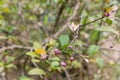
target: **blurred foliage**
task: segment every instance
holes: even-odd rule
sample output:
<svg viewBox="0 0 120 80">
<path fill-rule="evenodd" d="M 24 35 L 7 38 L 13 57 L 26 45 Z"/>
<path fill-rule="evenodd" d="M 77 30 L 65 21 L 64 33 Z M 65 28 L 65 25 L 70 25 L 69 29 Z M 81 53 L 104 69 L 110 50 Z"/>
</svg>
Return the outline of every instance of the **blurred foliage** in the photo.
<svg viewBox="0 0 120 80">
<path fill-rule="evenodd" d="M 114 45 L 119 45 L 120 37 L 119 39 L 120 27 L 120 12 L 118 8 L 120 7 L 120 0 L 0 0 L 0 76 L 0 80 L 42 80 L 43 78 L 46 80 L 68 80 L 70 75 L 71 80 L 120 80 L 120 71 L 119 58 L 116 58 L 116 54 L 113 56 L 111 55 L 120 51 L 118 46 L 113 49 Z M 58 35 L 60 31 L 60 36 L 54 37 L 57 33 Z M 79 7 L 76 11 L 76 6 Z M 109 38 L 113 38 L 110 41 Z M 109 42 L 109 44 L 106 43 Z"/>
</svg>

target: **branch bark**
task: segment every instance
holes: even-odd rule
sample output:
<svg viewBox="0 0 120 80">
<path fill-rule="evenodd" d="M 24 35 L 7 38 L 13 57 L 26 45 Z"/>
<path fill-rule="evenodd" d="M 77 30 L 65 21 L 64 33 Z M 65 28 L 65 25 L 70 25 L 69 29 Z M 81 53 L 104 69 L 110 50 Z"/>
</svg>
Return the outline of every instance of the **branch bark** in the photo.
<svg viewBox="0 0 120 80">
<path fill-rule="evenodd" d="M 65 31 L 69 25 L 71 20 L 74 19 L 77 14 L 77 12 L 80 6 L 80 2 L 78 1 L 75 7 L 73 13 L 74 11 L 73 15 L 66 20 L 68 22 L 64 25 L 63 26 L 63 27 L 52 36 L 52 37 L 56 39 L 59 35 Z"/>
</svg>

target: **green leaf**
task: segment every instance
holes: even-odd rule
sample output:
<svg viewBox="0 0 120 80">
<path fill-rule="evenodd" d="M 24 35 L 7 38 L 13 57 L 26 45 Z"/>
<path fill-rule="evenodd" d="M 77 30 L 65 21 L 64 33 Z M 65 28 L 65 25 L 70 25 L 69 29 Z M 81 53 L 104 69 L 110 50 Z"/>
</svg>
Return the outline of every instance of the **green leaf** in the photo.
<svg viewBox="0 0 120 80">
<path fill-rule="evenodd" d="M 60 58 L 58 57 L 54 57 L 50 60 L 53 61 L 60 61 Z"/>
<path fill-rule="evenodd" d="M 48 22 L 48 16 L 44 16 L 44 24 L 46 25 Z"/>
<path fill-rule="evenodd" d="M 69 36 L 67 35 L 61 35 L 59 39 L 59 40 L 61 47 L 67 47 L 69 42 Z"/>
<path fill-rule="evenodd" d="M 4 67 L 4 62 L 0 62 L 0 67 Z"/>
<path fill-rule="evenodd" d="M 39 57 L 39 55 L 38 55 L 33 52 L 28 52 L 25 54 L 31 57 Z"/>
<path fill-rule="evenodd" d="M 8 56 L 8 62 L 11 62 L 15 60 L 15 57 Z"/>
<path fill-rule="evenodd" d="M 33 48 L 36 49 L 41 48 L 41 47 L 40 43 L 36 42 L 33 43 Z"/>
<path fill-rule="evenodd" d="M 33 68 L 35 69 L 31 69 L 28 73 L 30 75 L 45 75 L 46 74 L 45 71 L 39 68 Z"/>
<path fill-rule="evenodd" d="M 95 30 L 102 31 L 111 32 L 117 35 L 119 35 L 119 34 L 114 28 L 110 27 L 100 27 Z"/>
<path fill-rule="evenodd" d="M 34 62 L 39 62 L 41 61 L 34 58 L 33 57 L 31 61 Z"/>
<path fill-rule="evenodd" d="M 81 63 L 75 60 L 72 62 L 72 63 L 75 68 L 80 68 L 81 67 Z"/>
<path fill-rule="evenodd" d="M 58 67 L 59 66 L 59 62 L 57 61 L 53 61 L 52 63 L 51 61 L 51 66 L 54 67 Z"/>
<path fill-rule="evenodd" d="M 102 68 L 104 67 L 104 63 L 102 58 L 96 58 L 96 61 L 99 67 Z"/>
<path fill-rule="evenodd" d="M 106 21 L 108 25 L 111 25 L 112 24 L 112 20 L 111 20 L 107 18 Z"/>
<path fill-rule="evenodd" d="M 91 57 L 98 51 L 99 47 L 95 45 L 91 45 L 88 49 L 88 53 Z"/>
<path fill-rule="evenodd" d="M 91 30 L 90 38 L 92 43 L 96 43 L 94 42 L 96 41 L 98 37 L 98 32 L 100 31 L 93 30 L 92 32 Z"/>
<path fill-rule="evenodd" d="M 17 69 L 17 67 L 13 64 L 9 64 L 4 67 L 9 68 L 13 68 Z"/>
<path fill-rule="evenodd" d="M 18 79 L 21 80 L 34 80 L 25 76 L 22 76 Z"/>
</svg>

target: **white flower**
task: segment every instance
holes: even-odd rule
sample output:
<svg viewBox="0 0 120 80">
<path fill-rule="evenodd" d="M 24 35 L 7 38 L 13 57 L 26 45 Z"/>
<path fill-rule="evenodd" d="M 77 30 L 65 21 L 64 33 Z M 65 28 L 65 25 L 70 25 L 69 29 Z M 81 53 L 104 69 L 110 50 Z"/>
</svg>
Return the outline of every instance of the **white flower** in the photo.
<svg viewBox="0 0 120 80">
<path fill-rule="evenodd" d="M 79 28 L 80 24 L 75 24 L 73 21 L 69 26 L 70 30 L 73 32 L 74 32 Z"/>
<path fill-rule="evenodd" d="M 115 15 L 118 9 L 118 7 L 119 6 L 115 5 L 111 7 L 112 9 L 109 13 L 108 19 L 109 18 L 111 20 L 115 20 Z"/>
</svg>

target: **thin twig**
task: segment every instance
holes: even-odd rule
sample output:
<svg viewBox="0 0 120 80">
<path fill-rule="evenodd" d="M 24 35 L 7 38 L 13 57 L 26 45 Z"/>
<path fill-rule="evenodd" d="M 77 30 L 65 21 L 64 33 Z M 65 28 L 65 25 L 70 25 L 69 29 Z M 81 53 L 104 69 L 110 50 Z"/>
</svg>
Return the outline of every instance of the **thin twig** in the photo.
<svg viewBox="0 0 120 80">
<path fill-rule="evenodd" d="M 63 12 L 64 8 L 65 10 L 65 5 L 66 3 L 64 1 L 59 9 L 59 11 L 56 18 L 55 23 L 53 27 L 53 31 L 52 32 L 54 33 L 59 21 L 60 17 Z M 66 0 L 66 2 L 67 2 L 67 1 Z"/>
<path fill-rule="evenodd" d="M 8 77 L 7 68 L 4 69 L 5 73 L 5 79 L 8 80 L 9 80 Z"/>
<path fill-rule="evenodd" d="M 16 48 L 29 50 L 34 50 L 32 49 L 34 48 L 25 46 L 19 45 L 11 45 L 13 46 L 3 47 L 0 49 L 0 53 L 7 50 L 11 50 Z"/>
<path fill-rule="evenodd" d="M 102 16 L 104 16 L 104 12 L 105 0 L 103 0 L 102 3 Z M 96 43 L 97 45 L 100 38 L 100 32 L 101 34 L 100 30 L 98 33 L 98 37 L 96 41 Z M 102 18 L 99 25 L 100 28 L 102 26 L 103 20 Z"/>
<path fill-rule="evenodd" d="M 73 15 L 66 20 L 68 22 L 64 25 L 63 26 L 63 27 L 52 36 L 52 37 L 56 39 L 60 34 L 64 32 L 69 25 L 71 20 L 74 19 L 77 14 L 77 12 L 80 6 L 80 2 L 78 1 L 76 4 L 76 5 L 73 12 L 74 12 Z"/>
<path fill-rule="evenodd" d="M 70 76 L 66 68 L 63 67 L 63 69 L 65 72 L 66 76 L 68 80 L 72 80 L 70 77 Z"/>
<path fill-rule="evenodd" d="M 29 29 L 25 20 L 23 13 L 23 10 L 19 1 L 18 0 L 17 6 L 18 4 L 18 9 L 22 14 L 21 16 L 23 24 L 26 26 L 26 30 L 28 38 L 29 40 L 30 38 Z"/>
</svg>

